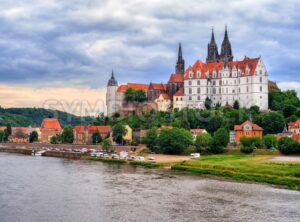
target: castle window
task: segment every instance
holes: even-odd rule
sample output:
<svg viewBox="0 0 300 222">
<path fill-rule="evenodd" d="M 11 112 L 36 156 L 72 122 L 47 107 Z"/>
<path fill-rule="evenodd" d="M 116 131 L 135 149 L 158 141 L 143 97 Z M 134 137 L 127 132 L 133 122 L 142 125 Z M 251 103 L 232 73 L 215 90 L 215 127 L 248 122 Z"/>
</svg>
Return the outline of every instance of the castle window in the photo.
<svg viewBox="0 0 300 222">
<path fill-rule="evenodd" d="M 197 78 L 200 78 L 201 74 L 201 73 L 198 69 L 197 74 Z"/>
<path fill-rule="evenodd" d="M 247 92 L 249 92 L 249 87 L 247 85 Z"/>
<path fill-rule="evenodd" d="M 262 75 L 262 70 L 261 71 L 260 69 L 259 74 Z"/>
<path fill-rule="evenodd" d="M 200 80 L 199 81 L 198 79 L 197 84 L 200 85 Z"/>
<path fill-rule="evenodd" d="M 260 92 L 262 92 L 262 86 L 260 86 Z"/>
<path fill-rule="evenodd" d="M 190 71 L 189 76 L 191 78 L 193 78 L 193 73 L 194 72 Z"/>
<path fill-rule="evenodd" d="M 213 88 L 213 94 L 216 94 L 216 90 L 217 89 Z"/>
<path fill-rule="evenodd" d="M 200 100 L 200 96 L 198 96 L 197 99 Z"/>
<path fill-rule="evenodd" d="M 241 91 L 239 87 L 238 90 L 239 94 Z"/>
<path fill-rule="evenodd" d="M 235 93 L 235 90 L 233 88 L 232 93 Z"/>
<path fill-rule="evenodd" d="M 182 101 L 183 100 L 182 96 L 180 100 Z"/>
<path fill-rule="evenodd" d="M 216 85 L 216 83 L 217 82 L 213 81 L 213 85 Z"/>
<path fill-rule="evenodd" d="M 260 81 L 262 84 L 262 77 L 260 77 Z"/>
<path fill-rule="evenodd" d="M 190 95 L 189 98 L 190 102 L 192 99 L 192 97 Z"/>
<path fill-rule="evenodd" d="M 200 88 L 198 88 L 197 91 L 198 94 L 202 93 L 200 92 Z"/>
<path fill-rule="evenodd" d="M 219 88 L 219 94 L 221 94 L 221 88 Z"/>
<path fill-rule="evenodd" d="M 192 94 L 192 90 L 193 89 L 189 88 L 189 94 Z"/>
<path fill-rule="evenodd" d="M 189 85 L 192 85 L 192 81 L 189 81 Z"/>
<path fill-rule="evenodd" d="M 228 93 L 228 88 L 226 88 L 226 93 Z"/>
<path fill-rule="evenodd" d="M 222 80 L 220 80 L 219 83 L 219 85 L 222 85 Z"/>
</svg>

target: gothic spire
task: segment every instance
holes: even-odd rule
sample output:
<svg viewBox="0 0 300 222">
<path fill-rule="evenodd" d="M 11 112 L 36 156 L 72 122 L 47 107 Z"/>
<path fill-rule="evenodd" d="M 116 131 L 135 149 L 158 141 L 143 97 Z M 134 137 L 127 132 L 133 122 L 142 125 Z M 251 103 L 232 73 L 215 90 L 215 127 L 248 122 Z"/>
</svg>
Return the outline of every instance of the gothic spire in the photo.
<svg viewBox="0 0 300 222">
<path fill-rule="evenodd" d="M 206 60 L 206 62 L 217 62 L 219 59 L 218 49 L 217 46 L 214 35 L 214 29 L 212 28 L 211 40 L 209 44 L 208 45 L 208 52 Z"/>
<path fill-rule="evenodd" d="M 118 83 L 114 76 L 114 72 L 112 69 L 111 77 L 109 81 L 108 80 L 108 85 L 106 86 L 118 86 Z"/>
<path fill-rule="evenodd" d="M 185 67 L 185 62 L 183 58 L 182 51 L 181 43 L 179 43 L 178 56 L 178 57 L 175 70 L 177 75 L 178 74 L 184 75 Z"/>
<path fill-rule="evenodd" d="M 227 26 L 225 26 L 225 30 L 224 39 L 222 43 L 222 45 L 220 59 L 223 61 L 227 60 L 228 61 L 232 61 L 233 59 L 232 51 L 231 47 L 231 43 L 230 43 L 228 35 Z"/>
</svg>

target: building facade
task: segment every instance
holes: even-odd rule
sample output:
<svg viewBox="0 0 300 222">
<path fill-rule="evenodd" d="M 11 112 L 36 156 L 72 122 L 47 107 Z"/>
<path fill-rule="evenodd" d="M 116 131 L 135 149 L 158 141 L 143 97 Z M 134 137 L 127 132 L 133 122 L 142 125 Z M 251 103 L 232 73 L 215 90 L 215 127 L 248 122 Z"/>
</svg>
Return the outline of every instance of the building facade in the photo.
<svg viewBox="0 0 300 222">
<path fill-rule="evenodd" d="M 243 123 L 239 125 L 235 125 L 234 128 L 235 141 L 232 141 L 239 143 L 241 138 L 244 137 L 258 137 L 262 138 L 263 133 L 263 129 L 259 126 L 248 120 Z"/>
<path fill-rule="evenodd" d="M 119 86 L 113 74 L 108 82 L 107 93 L 107 112 L 108 116 L 129 106 L 124 101 L 124 93 L 128 88 L 141 89 L 145 91 L 148 99 L 147 103 L 156 103 L 158 97 L 163 94 L 167 94 L 171 102 L 170 108 L 182 109 L 186 107 L 193 108 L 204 109 L 205 100 L 208 98 L 212 101 L 213 106 L 219 104 L 223 106 L 228 105 L 232 106 L 237 100 L 240 107 L 250 108 L 252 106 L 257 106 L 263 111 L 268 110 L 268 73 L 264 63 L 261 57 L 251 58 L 245 56 L 242 60 L 233 60 L 233 54 L 226 26 L 220 54 L 218 49 L 213 30 L 210 42 L 208 45 L 206 61 L 205 63 L 198 59 L 193 65 L 185 69 L 185 62 L 183 56 L 181 43 L 179 45 L 178 56 L 175 68 L 175 73 L 171 74 L 167 83 L 158 83 L 142 84 L 130 83 Z M 127 113 L 133 113 L 132 111 Z"/>
</svg>

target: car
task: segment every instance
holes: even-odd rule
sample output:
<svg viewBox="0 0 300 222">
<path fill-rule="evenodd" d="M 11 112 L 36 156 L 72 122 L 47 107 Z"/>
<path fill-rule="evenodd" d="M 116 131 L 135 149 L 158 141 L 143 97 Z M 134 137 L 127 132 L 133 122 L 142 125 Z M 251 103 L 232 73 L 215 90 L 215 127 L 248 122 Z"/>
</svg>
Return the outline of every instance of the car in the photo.
<svg viewBox="0 0 300 222">
<path fill-rule="evenodd" d="M 109 158 L 109 155 L 107 154 L 103 154 L 104 159 L 105 158 Z"/>
<path fill-rule="evenodd" d="M 200 153 L 191 153 L 191 159 L 195 159 L 200 157 Z"/>
<path fill-rule="evenodd" d="M 148 160 L 150 161 L 154 161 L 157 160 L 153 157 L 149 157 Z"/>
<path fill-rule="evenodd" d="M 138 156 L 134 159 L 137 161 L 145 161 L 145 158 L 142 156 Z"/>
</svg>

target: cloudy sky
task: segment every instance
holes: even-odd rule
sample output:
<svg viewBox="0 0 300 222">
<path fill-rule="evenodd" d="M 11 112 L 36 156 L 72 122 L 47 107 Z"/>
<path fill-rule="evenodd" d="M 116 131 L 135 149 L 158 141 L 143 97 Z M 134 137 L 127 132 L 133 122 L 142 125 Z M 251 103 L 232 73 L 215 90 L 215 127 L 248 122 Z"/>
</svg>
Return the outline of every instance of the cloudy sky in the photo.
<svg viewBox="0 0 300 222">
<path fill-rule="evenodd" d="M 279 86 L 285 89 L 293 88 L 300 92 L 300 23 L 299 4 L 294 0 L 279 1 L 275 0 L 157 0 L 146 1 L 141 0 L 0 0 L 0 105 L 4 107 L 21 107 L 44 106 L 49 100 L 65 101 L 71 102 L 85 100 L 92 104 L 105 99 L 105 86 L 113 68 L 119 83 L 132 82 L 156 82 L 167 81 L 169 75 L 174 71 L 179 41 L 183 46 L 183 50 L 186 66 L 191 65 L 198 59 L 205 60 L 207 49 L 207 44 L 210 38 L 212 25 L 214 27 L 216 39 L 219 47 L 223 38 L 225 25 L 227 25 L 235 59 L 241 59 L 246 55 L 250 57 L 262 56 L 268 70 L 271 79 L 279 83 Z"/>
</svg>

